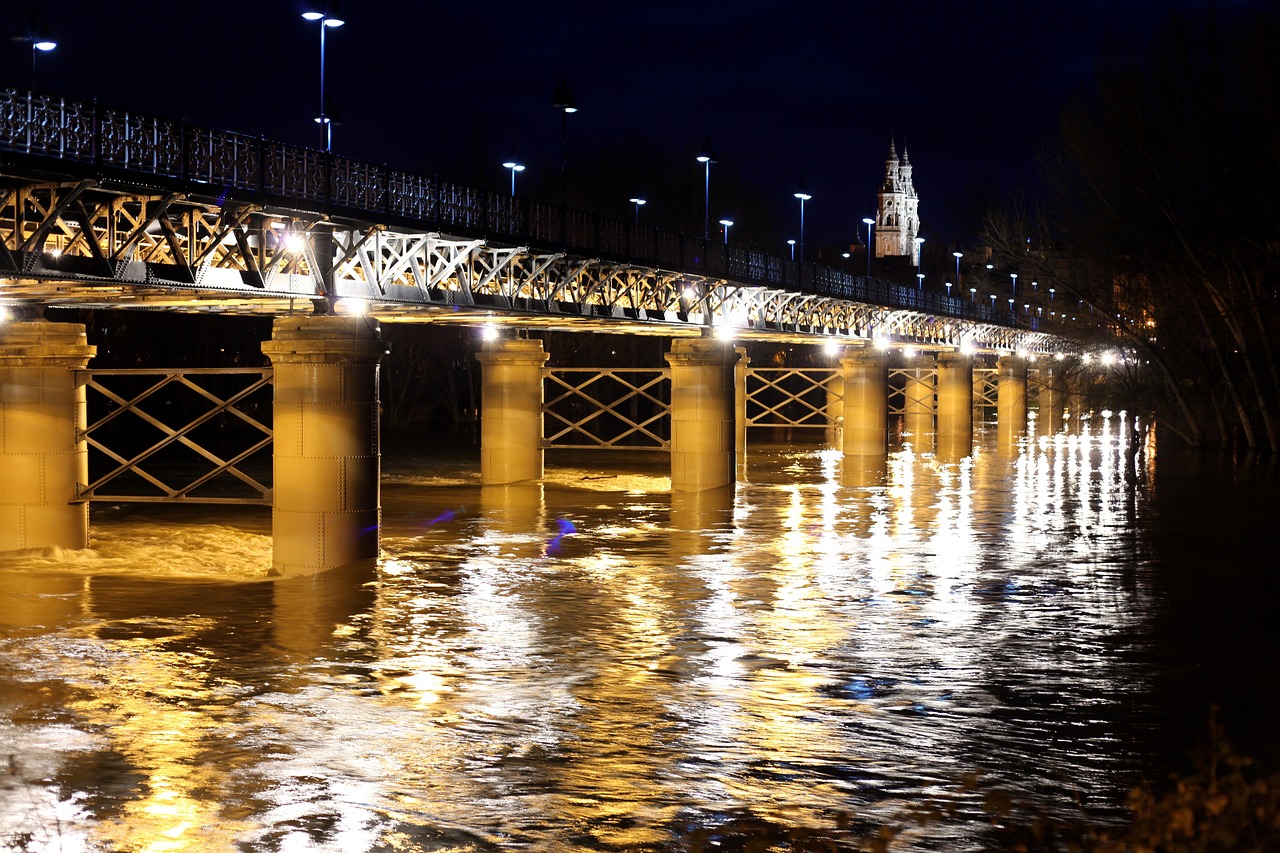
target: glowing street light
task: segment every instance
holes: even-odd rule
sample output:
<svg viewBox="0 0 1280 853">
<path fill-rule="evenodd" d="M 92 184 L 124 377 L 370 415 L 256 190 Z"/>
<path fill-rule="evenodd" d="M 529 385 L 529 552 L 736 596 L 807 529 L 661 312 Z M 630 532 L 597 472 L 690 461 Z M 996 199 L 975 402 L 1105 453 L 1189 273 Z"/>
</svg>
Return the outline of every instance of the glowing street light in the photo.
<svg viewBox="0 0 1280 853">
<path fill-rule="evenodd" d="M 960 274 L 960 262 L 963 254 L 958 247 L 952 253 L 955 258 L 956 281 L 958 285 L 961 281 Z"/>
<path fill-rule="evenodd" d="M 1011 293 L 1016 294 L 1016 285 L 1018 274 L 1016 273 L 1010 273 L 1011 281 Z"/>
<path fill-rule="evenodd" d="M 796 240 L 792 239 L 789 239 L 786 241 L 790 248 L 791 260 L 794 261 L 795 259 L 795 250 Z"/>
<path fill-rule="evenodd" d="M 921 290 L 923 289 L 923 280 L 926 274 L 921 273 L 917 273 L 916 276 L 918 280 L 918 289 Z"/>
<path fill-rule="evenodd" d="M 734 221 L 726 218 L 718 221 L 723 226 L 724 244 L 727 245 L 730 226 L 734 225 Z"/>
<path fill-rule="evenodd" d="M 971 297 L 971 302 L 976 302 L 976 293 L 977 287 L 970 287 Z"/>
<path fill-rule="evenodd" d="M 57 46 L 57 42 L 52 38 L 48 27 L 33 5 L 26 17 L 25 26 L 21 32 L 11 36 L 11 40 L 18 43 L 30 44 L 32 49 L 31 70 L 31 88 L 36 89 L 36 68 L 38 54 L 53 51 Z"/>
<path fill-rule="evenodd" d="M 328 29 L 342 27 L 346 21 L 336 15 L 336 3 L 331 2 L 326 5 L 326 11 L 306 11 L 301 16 L 308 21 L 318 21 L 320 26 L 320 110 L 315 122 L 321 126 L 321 137 L 326 151 L 331 151 L 333 117 L 328 113 L 325 84 L 326 54 L 326 33 Z"/>
<path fill-rule="evenodd" d="M 945 286 L 947 290 L 947 295 L 949 299 L 951 291 L 952 286 L 952 282 L 945 282 Z"/>
<path fill-rule="evenodd" d="M 705 170 L 704 195 L 704 240 L 709 240 L 709 183 L 710 165 L 715 162 L 714 155 L 710 145 L 709 138 L 704 138 L 702 147 L 696 158 L 697 161 L 704 164 Z"/>
<path fill-rule="evenodd" d="M 645 198 L 637 197 L 632 197 L 628 201 L 633 204 L 635 208 L 635 224 L 637 228 L 639 224 L 639 213 L 640 207 L 647 203 Z"/>
<path fill-rule="evenodd" d="M 919 266 L 921 261 L 922 249 L 922 244 L 927 241 L 922 237 L 917 236 L 913 238 L 914 248 L 914 256 L 913 261 L 915 266 Z"/>
<path fill-rule="evenodd" d="M 866 275 L 870 278 L 872 248 L 871 244 L 872 234 L 872 228 L 874 224 L 874 219 L 866 217 L 861 221 L 867 225 L 867 241 L 866 245 L 867 253 L 867 270 Z"/>
<path fill-rule="evenodd" d="M 525 170 L 525 166 L 514 161 L 506 161 L 501 165 L 511 171 L 511 197 L 515 196 L 516 173 Z"/>
<path fill-rule="evenodd" d="M 799 200 L 800 204 L 800 233 L 799 237 L 800 253 L 800 261 L 803 265 L 804 259 L 804 212 L 805 202 L 812 198 L 802 180 L 793 196 Z"/>
</svg>

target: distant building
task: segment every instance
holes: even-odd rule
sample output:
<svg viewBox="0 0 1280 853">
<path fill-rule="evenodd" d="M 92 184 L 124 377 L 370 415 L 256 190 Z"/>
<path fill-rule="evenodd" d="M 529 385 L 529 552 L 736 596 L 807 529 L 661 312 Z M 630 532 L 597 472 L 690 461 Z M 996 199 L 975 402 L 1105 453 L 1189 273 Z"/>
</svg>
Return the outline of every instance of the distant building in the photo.
<svg viewBox="0 0 1280 853">
<path fill-rule="evenodd" d="M 920 266 L 920 245 L 915 239 L 919 231 L 918 200 L 912 181 L 912 169 L 905 144 L 901 159 L 897 155 L 895 143 L 891 140 L 884 181 L 878 195 L 878 208 L 875 226 L 875 258 L 909 257 L 911 266 L 916 267 Z"/>
</svg>

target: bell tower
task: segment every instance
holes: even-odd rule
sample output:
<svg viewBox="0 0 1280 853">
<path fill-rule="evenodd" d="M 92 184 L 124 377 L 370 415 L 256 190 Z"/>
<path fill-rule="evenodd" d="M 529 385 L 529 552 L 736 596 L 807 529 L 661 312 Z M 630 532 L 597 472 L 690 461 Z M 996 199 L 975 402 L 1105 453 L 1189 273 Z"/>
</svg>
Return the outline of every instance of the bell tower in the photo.
<svg viewBox="0 0 1280 853">
<path fill-rule="evenodd" d="M 895 142 L 891 140 L 888 158 L 885 162 L 885 176 L 878 195 L 878 204 L 875 231 L 875 254 L 876 258 L 893 257 L 910 257 L 912 266 L 918 266 L 920 262 L 919 247 L 915 240 L 919 230 L 918 201 L 912 179 L 912 168 L 905 145 L 901 158 L 897 155 Z"/>
</svg>

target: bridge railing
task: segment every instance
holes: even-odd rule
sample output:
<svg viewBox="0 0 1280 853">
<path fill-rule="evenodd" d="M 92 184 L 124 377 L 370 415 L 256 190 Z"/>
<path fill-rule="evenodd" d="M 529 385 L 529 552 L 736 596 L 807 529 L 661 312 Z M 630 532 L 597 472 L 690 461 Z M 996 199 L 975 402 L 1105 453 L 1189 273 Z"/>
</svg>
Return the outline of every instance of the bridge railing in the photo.
<svg viewBox="0 0 1280 853">
<path fill-rule="evenodd" d="M 794 290 L 994 324 L 1035 328 L 1039 321 L 991 306 L 909 287 L 812 263 L 801 263 L 775 255 L 676 232 L 665 231 L 353 160 L 336 154 L 45 94 L 8 89 L 0 92 L 0 151 L 36 158 L 55 159 L 82 171 L 139 175 L 166 180 L 191 193 L 196 186 L 220 199 L 231 197 L 320 206 L 333 214 L 385 218 L 417 229 L 434 230 L 697 275 L 725 278 L 744 284 Z"/>
</svg>

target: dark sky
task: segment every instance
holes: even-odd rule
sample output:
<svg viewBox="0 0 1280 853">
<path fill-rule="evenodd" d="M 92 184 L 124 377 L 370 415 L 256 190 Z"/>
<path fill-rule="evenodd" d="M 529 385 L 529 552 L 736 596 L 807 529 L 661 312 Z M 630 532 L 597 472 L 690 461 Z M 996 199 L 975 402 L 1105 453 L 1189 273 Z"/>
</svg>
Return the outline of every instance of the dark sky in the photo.
<svg viewBox="0 0 1280 853">
<path fill-rule="evenodd" d="M 568 119 L 570 170 L 576 180 L 618 188 L 617 217 L 630 217 L 629 194 L 647 194 L 646 220 L 665 225 L 662 208 L 702 211 L 702 167 L 693 158 L 706 136 L 719 158 L 710 180 L 741 181 L 763 199 L 777 198 L 771 215 L 774 233 L 798 230 L 798 202 L 791 196 L 802 177 L 813 196 L 805 211 L 809 245 L 848 243 L 861 230 L 860 219 L 871 212 L 890 137 L 909 144 L 925 237 L 951 243 L 976 231 L 981 202 L 1033 177 L 1035 152 L 1069 94 L 1088 81 L 1101 51 L 1140 45 L 1172 0 L 1075 0 L 1071 2 L 808 2 L 804 0 L 565 2 L 347 0 L 339 10 L 347 25 L 328 32 L 327 84 L 344 123 L 334 131 L 334 150 L 360 159 L 495 188 L 509 186 L 501 161 L 511 154 L 529 165 L 520 188 L 549 195 L 560 170 L 561 118 L 548 104 L 558 78 L 568 76 L 582 110 Z M 46 0 L 35 7 L 60 46 L 38 57 L 38 88 L 295 143 L 315 145 L 319 76 L 319 27 L 300 18 L 307 6 L 295 0 L 219 0 L 186 6 L 174 0 L 124 0 L 118 3 Z M 25 88 L 31 75 L 29 46 L 5 42 L 0 82 Z M 648 175 L 655 165 L 691 173 L 679 199 Z M 729 200 L 713 200 L 712 218 L 745 216 Z M 19 28 L 26 0 L 9 0 L 0 9 Z"/>
</svg>

